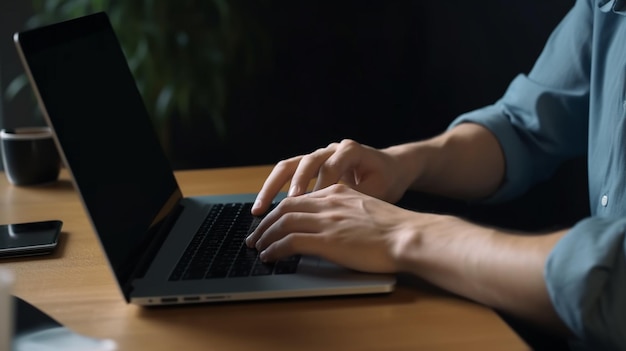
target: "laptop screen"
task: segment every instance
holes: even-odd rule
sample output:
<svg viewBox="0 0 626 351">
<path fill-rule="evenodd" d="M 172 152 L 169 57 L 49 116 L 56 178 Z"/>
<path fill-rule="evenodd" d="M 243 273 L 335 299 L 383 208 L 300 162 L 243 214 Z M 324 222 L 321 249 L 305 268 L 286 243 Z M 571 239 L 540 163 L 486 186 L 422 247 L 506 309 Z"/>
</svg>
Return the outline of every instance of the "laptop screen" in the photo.
<svg viewBox="0 0 626 351">
<path fill-rule="evenodd" d="M 172 170 L 157 137 L 119 43 L 106 15 L 100 13 L 79 19 L 20 33 L 16 37 L 47 114 L 48 121 L 53 128 L 65 159 L 118 280 L 123 284 L 139 251 L 148 240 L 156 217 L 170 201 L 172 197 L 180 195 Z"/>
</svg>

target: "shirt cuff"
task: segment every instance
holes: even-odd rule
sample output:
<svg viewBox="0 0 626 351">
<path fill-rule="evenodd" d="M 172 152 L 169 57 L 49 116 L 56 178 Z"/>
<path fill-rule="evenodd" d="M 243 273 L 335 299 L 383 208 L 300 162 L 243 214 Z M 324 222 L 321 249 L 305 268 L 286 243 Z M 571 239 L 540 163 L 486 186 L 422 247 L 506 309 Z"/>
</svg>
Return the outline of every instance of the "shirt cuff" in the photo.
<svg viewBox="0 0 626 351">
<path fill-rule="evenodd" d="M 487 203 L 497 203 L 510 200 L 522 194 L 530 188 L 532 176 L 531 167 L 525 166 L 528 156 L 518 144 L 519 137 L 508 119 L 504 115 L 503 108 L 497 104 L 495 104 L 463 114 L 456 118 L 449 127 L 450 129 L 462 123 L 473 123 L 481 125 L 492 132 L 496 137 L 503 151 L 506 164 L 505 176 L 501 185 L 495 193 L 481 201 Z M 518 160 L 515 162 L 509 162 L 509 160 Z"/>
<path fill-rule="evenodd" d="M 626 350 L 626 298 L 626 245 L 625 241 L 626 219 L 612 219 L 593 217 L 579 222 L 560 240 L 550 254 L 545 267 L 545 278 L 549 295 L 557 313 L 574 334 L 586 345 L 591 345 L 593 350 Z"/>
</svg>

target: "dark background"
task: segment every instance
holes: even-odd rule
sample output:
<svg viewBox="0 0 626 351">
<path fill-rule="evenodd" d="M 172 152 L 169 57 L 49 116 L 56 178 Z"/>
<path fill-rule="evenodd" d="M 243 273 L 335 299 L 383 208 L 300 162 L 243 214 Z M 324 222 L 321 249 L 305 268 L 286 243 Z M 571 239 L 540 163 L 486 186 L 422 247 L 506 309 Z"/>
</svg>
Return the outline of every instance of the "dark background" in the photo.
<svg viewBox="0 0 626 351">
<path fill-rule="evenodd" d="M 239 84 L 229 100 L 228 115 L 232 150 L 220 149 L 208 154 L 202 150 L 212 150 L 200 133 L 178 144 L 176 165 L 180 167 L 272 163 L 295 154 L 306 153 L 334 141 L 349 138 L 377 147 L 428 137 L 440 132 L 459 114 L 491 103 L 498 99 L 512 78 L 520 72 L 528 72 L 551 31 L 573 3 L 569 0 L 535 1 L 522 2 L 499 0 L 467 1 L 285 1 L 271 1 L 269 6 L 249 6 L 249 10 L 268 30 L 271 60 L 258 75 Z"/>
<path fill-rule="evenodd" d="M 441 132 L 459 114 L 492 103 L 499 98 L 515 75 L 528 72 L 552 30 L 573 4 L 574 0 L 486 0 L 410 1 L 390 0 L 298 1 L 284 0 L 234 1 L 240 18 L 255 31 L 241 34 L 248 39 L 246 51 L 232 59 L 228 94 L 224 117 L 227 127 L 226 139 L 220 139 L 211 133 L 213 126 L 208 115 L 176 116 L 165 126 L 169 136 L 168 154 L 174 169 L 270 164 L 297 154 L 306 153 L 346 137 L 378 147 L 426 138 Z M 441 210 L 462 213 L 474 218 L 526 229 L 568 224 L 588 213 L 585 160 L 579 159 L 566 164 L 552 180 L 533 189 L 524 197 L 509 204 L 495 206 L 472 206 L 444 201 Z M 27 2 L 16 1 L 0 2 L 0 86 L 22 72 L 10 37 L 13 32 L 22 28 L 33 11 Z M 33 104 L 27 95 L 5 102 L 0 121 L 5 127 L 43 124 L 43 120 L 33 117 Z M 425 207 L 439 207 L 436 199 L 430 199 Z M 249 69 L 250 58 L 254 58 L 254 70 Z M 236 74 L 248 70 L 254 74 Z"/>
<path fill-rule="evenodd" d="M 274 163 L 283 158 L 313 150 L 344 138 L 350 138 L 377 147 L 429 137 L 440 132 L 459 114 L 495 102 L 516 74 L 528 71 L 553 28 L 573 4 L 571 0 L 533 0 L 521 2 L 506 0 L 403 1 L 395 0 L 293 1 L 237 1 L 245 18 L 263 29 L 263 39 L 246 54 L 262 57 L 254 75 L 231 82 L 225 117 L 228 129 L 227 140 L 217 141 L 208 131 L 212 127 L 207 116 L 193 116 L 194 124 L 190 129 L 182 117 L 169 126 L 172 142 L 170 156 L 173 166 L 178 169 Z M 13 0 L 0 3 L 0 86 L 5 85 L 21 71 L 10 34 L 24 27 L 24 22 L 33 11 L 27 2 Z M 0 106 L 0 124 L 10 127 L 43 123 L 33 113 L 32 101 L 25 95 Z"/>
</svg>

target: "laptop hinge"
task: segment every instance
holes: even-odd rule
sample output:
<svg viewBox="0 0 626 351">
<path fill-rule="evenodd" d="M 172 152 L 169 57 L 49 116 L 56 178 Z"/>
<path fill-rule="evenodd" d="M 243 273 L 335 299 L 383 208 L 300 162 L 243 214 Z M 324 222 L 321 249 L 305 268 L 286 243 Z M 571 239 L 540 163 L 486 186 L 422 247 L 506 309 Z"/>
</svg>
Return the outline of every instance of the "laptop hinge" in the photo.
<svg viewBox="0 0 626 351">
<path fill-rule="evenodd" d="M 184 208 L 185 207 L 178 202 L 172 210 L 169 215 L 163 218 L 162 223 L 160 223 L 155 226 L 157 229 L 142 252 L 137 252 L 138 256 L 134 269 L 130 274 L 123 289 L 123 293 L 128 301 L 130 297 L 130 293 L 133 289 L 133 280 L 141 278 L 145 275 L 152 262 L 168 236 Z"/>
</svg>

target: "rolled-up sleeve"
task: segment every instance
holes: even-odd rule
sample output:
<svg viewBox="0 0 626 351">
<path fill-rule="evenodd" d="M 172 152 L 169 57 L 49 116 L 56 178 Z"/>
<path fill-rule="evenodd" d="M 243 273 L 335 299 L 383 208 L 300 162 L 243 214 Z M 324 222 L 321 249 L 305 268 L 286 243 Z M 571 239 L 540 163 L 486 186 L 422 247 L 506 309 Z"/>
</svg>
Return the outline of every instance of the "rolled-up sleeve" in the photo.
<svg viewBox="0 0 626 351">
<path fill-rule="evenodd" d="M 563 161 L 586 152 L 587 116 L 579 111 L 586 110 L 587 92 L 584 88 L 573 87 L 569 90 L 551 88 L 533 81 L 525 75 L 518 75 L 510 85 L 502 99 L 495 104 L 460 116 L 452 123 L 451 128 L 460 123 L 472 122 L 482 125 L 491 131 L 497 138 L 505 156 L 506 164 L 506 175 L 501 187 L 486 201 L 495 202 L 508 200 L 525 192 L 536 183 L 547 180 Z"/>
<path fill-rule="evenodd" d="M 492 105 L 461 115 L 452 122 L 449 129 L 461 123 L 476 123 L 482 125 L 494 133 L 500 144 L 505 157 L 506 171 L 501 188 L 486 201 L 495 202 L 508 200 L 525 192 L 533 185 L 549 178 L 563 161 L 585 153 L 587 144 L 590 82 L 590 44 L 592 37 L 590 0 L 579 0 L 551 35 L 536 63 L 528 75 L 518 75 L 509 86 L 502 98 Z"/>
<path fill-rule="evenodd" d="M 577 337 L 587 345 L 593 345 L 593 350 L 626 350 L 626 219 L 610 219 L 593 217 L 581 221 L 568 232 L 557 244 L 549 256 L 545 270 L 545 275 L 548 291 L 557 313 Z"/>
<path fill-rule="evenodd" d="M 529 74 L 516 76 L 500 100 L 490 106 L 461 115 L 451 124 L 450 129 L 461 123 L 476 123 L 484 126 L 496 136 L 505 156 L 506 172 L 501 186 L 487 201 L 494 202 L 507 200 L 526 192 L 531 186 L 548 178 L 563 161 L 584 154 L 589 156 L 589 190 L 593 217 L 581 220 L 561 239 L 550 253 L 544 271 L 546 286 L 556 312 L 577 338 L 571 342 L 574 350 L 626 350 L 626 181 L 625 172 L 626 118 L 624 37 L 626 33 L 626 0 L 577 0 L 572 9 L 551 35 L 542 53 Z"/>
</svg>

